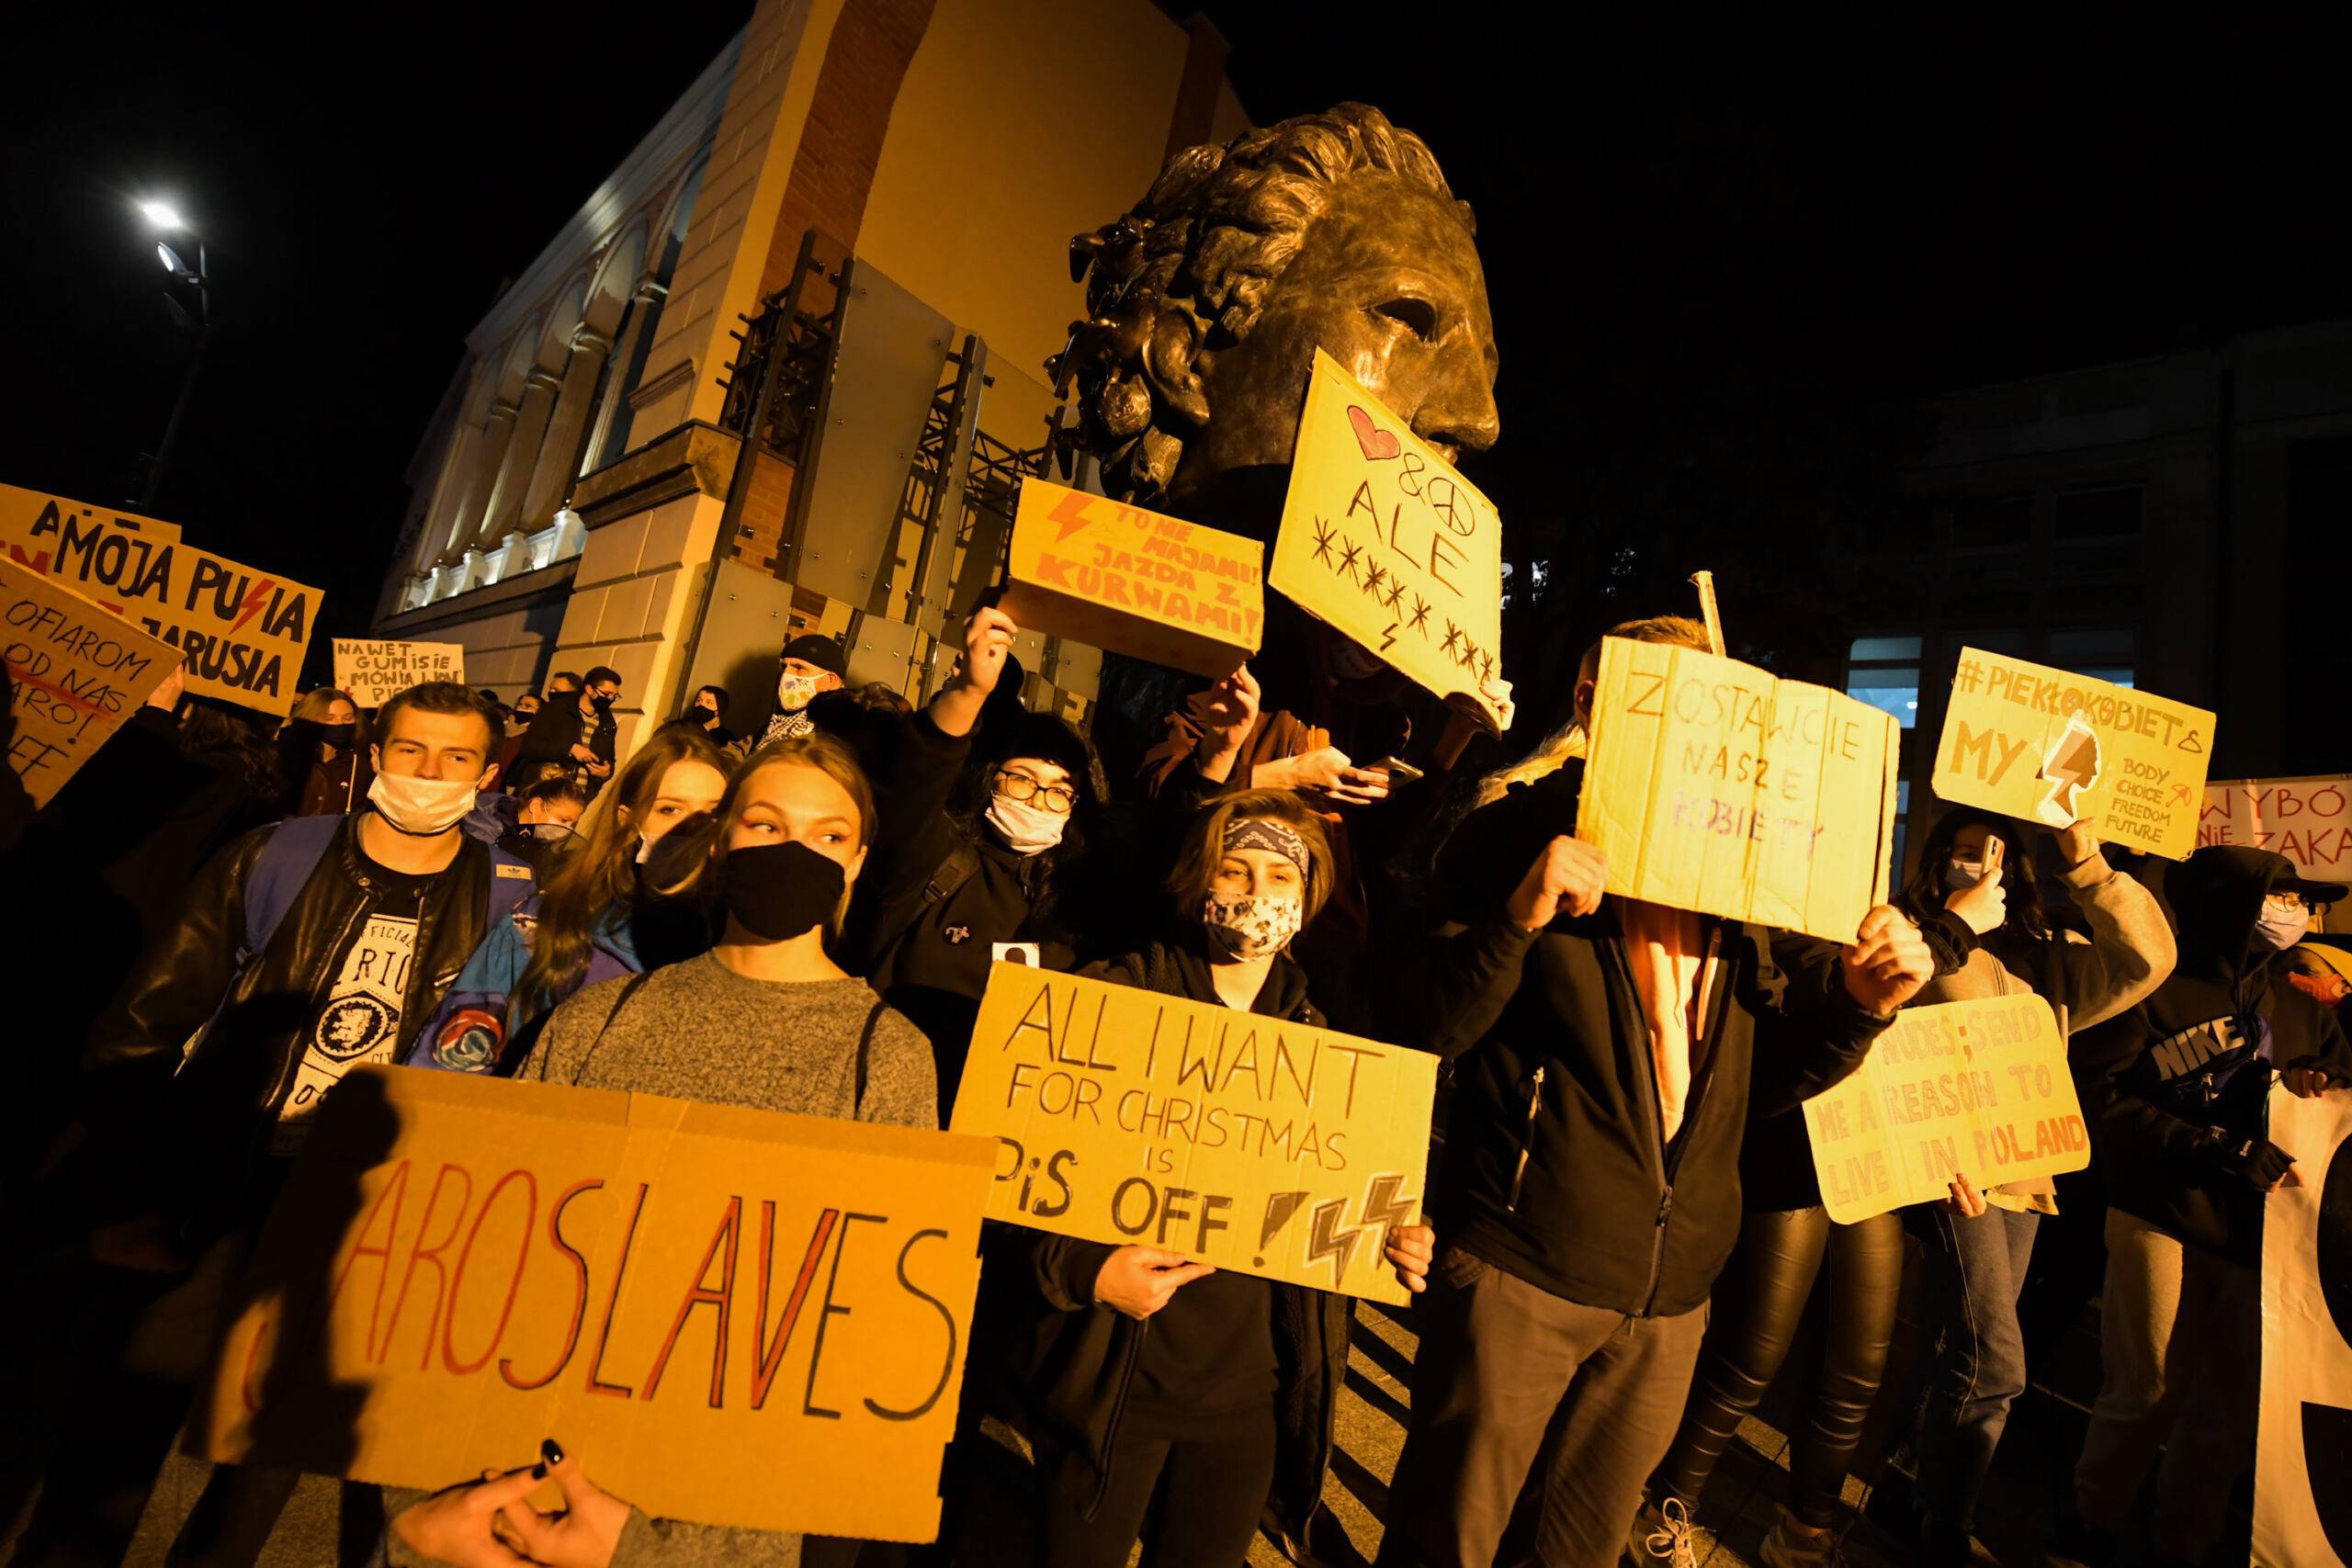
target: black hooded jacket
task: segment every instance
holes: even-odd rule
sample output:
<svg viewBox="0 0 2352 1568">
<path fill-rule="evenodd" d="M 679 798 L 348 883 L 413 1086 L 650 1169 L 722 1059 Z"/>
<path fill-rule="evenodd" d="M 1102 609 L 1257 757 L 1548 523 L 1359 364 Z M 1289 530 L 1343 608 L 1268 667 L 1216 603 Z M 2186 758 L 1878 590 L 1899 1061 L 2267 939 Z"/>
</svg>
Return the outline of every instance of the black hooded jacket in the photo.
<svg viewBox="0 0 2352 1568">
<path fill-rule="evenodd" d="M 2296 1066 L 2321 1067 L 2334 1082 L 2352 1081 L 2352 1047 L 2330 1010 L 2274 976 L 2274 953 L 2253 934 L 2263 899 L 2276 882 L 2294 875 L 2293 863 L 2273 852 L 2241 846 L 2208 846 L 2166 873 L 2166 893 L 2178 919 L 2178 961 L 2171 976 L 2137 1009 L 2078 1038 L 2075 1055 L 2086 1111 L 2098 1120 L 2098 1151 L 2110 1203 L 2179 1239 L 2249 1265 L 2258 1262 L 2264 1190 L 2278 1165 L 2267 1138 L 2267 1095 L 2276 1073 Z"/>
</svg>

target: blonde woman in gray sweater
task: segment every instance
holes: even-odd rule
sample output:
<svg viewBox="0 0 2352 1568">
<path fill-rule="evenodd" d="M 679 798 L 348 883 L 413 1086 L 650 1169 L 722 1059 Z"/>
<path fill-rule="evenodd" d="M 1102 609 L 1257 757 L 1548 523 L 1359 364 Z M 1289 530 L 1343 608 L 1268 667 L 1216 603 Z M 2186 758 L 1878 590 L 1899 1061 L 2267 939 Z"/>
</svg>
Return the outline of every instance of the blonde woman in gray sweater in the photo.
<svg viewBox="0 0 2352 1568">
<path fill-rule="evenodd" d="M 1925 927 L 1930 922 L 1970 949 L 1957 969 L 1928 981 L 1911 1006 L 2033 992 L 2049 1001 L 2070 1037 L 2128 1010 L 2164 981 L 2177 959 L 2174 935 L 2156 899 L 2139 883 L 2108 864 L 2089 822 L 2077 822 L 2056 837 L 2063 868 L 2058 875 L 2091 928 L 2088 942 L 2052 928 L 2039 895 L 2027 824 L 1967 807 L 1939 819 L 1898 903 Z M 1951 1201 L 1906 1212 L 1906 1223 L 1926 1247 L 1921 1308 L 1927 1340 L 1937 1348 L 1913 1386 L 1925 1386 L 1915 1446 L 1920 1563 L 1966 1563 L 1975 1508 L 2011 1404 L 2026 1385 L 2027 1370 L 2017 1307 L 2041 1217 L 2056 1213 L 2053 1187 L 2046 1177 L 1982 1191 L 1956 1172 Z"/>
</svg>

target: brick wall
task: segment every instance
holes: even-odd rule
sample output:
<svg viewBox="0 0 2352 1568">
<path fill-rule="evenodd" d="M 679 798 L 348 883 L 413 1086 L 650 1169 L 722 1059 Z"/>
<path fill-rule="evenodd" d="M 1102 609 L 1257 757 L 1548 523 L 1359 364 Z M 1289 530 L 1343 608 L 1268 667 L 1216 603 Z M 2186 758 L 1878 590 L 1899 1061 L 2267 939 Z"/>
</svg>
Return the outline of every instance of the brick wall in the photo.
<svg viewBox="0 0 2352 1568">
<path fill-rule="evenodd" d="M 735 539 L 728 543 L 727 553 L 746 565 L 781 576 L 785 552 L 783 529 L 796 471 L 793 466 L 763 450 L 759 455 Z"/>
</svg>

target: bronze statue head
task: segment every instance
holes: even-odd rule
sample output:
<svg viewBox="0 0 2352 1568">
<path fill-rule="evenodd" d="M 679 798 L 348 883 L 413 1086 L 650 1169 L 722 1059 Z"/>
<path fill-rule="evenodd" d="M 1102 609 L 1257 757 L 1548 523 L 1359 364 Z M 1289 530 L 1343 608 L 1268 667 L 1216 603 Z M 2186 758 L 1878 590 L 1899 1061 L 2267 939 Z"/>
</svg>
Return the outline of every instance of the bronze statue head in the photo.
<svg viewBox="0 0 2352 1568">
<path fill-rule="evenodd" d="M 1430 149 L 1372 107 L 1351 103 L 1177 154 L 1134 211 L 1071 244 L 1072 279 L 1084 278 L 1089 321 L 1074 324 L 1071 344 L 1050 366 L 1058 389 L 1079 386 L 1077 443 L 1099 457 L 1109 492 L 1141 504 L 1182 501 L 1232 474 L 1289 464 L 1315 348 L 1322 346 L 1442 452 L 1487 448 L 1499 432 L 1492 389 L 1498 361 L 1471 210 L 1453 197 Z"/>
</svg>

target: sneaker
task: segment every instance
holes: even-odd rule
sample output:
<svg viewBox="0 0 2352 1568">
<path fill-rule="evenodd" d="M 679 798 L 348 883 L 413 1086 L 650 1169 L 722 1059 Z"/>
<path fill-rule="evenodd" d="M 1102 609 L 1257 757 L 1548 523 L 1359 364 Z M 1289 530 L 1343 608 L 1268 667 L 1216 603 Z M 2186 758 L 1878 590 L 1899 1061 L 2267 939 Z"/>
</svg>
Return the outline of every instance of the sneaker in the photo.
<svg viewBox="0 0 2352 1568">
<path fill-rule="evenodd" d="M 1687 1506 L 1679 1497 L 1668 1496 L 1659 1503 L 1645 1503 L 1634 1521 L 1625 1562 L 1643 1568 L 1697 1568 L 1691 1524 Z"/>
<path fill-rule="evenodd" d="M 2060 1519 L 2050 1541 L 2044 1546 L 2039 1559 L 2041 1568 L 2106 1568 L 2117 1551 L 2117 1539 L 2114 1534 L 2088 1525 L 2071 1510 Z"/>
<path fill-rule="evenodd" d="M 1794 1528 L 1792 1516 L 1783 1507 L 1773 1529 L 1761 1542 L 1758 1555 L 1764 1568 L 1838 1568 L 1842 1561 L 1839 1548 L 1840 1533 L 1833 1530 L 1811 1535 Z"/>
</svg>

